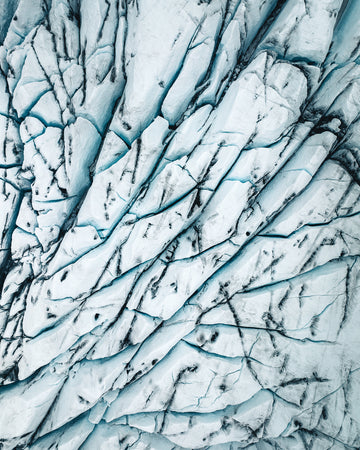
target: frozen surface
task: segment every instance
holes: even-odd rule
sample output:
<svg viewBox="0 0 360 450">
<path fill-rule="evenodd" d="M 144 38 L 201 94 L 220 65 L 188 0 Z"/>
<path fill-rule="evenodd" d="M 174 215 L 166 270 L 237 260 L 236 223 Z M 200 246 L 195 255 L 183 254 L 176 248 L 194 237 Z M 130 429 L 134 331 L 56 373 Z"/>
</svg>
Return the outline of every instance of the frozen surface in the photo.
<svg viewBox="0 0 360 450">
<path fill-rule="evenodd" d="M 357 449 L 360 443 L 360 0 L 0 0 L 0 449 L 91 450 L 132 449 L 297 450 Z"/>
</svg>

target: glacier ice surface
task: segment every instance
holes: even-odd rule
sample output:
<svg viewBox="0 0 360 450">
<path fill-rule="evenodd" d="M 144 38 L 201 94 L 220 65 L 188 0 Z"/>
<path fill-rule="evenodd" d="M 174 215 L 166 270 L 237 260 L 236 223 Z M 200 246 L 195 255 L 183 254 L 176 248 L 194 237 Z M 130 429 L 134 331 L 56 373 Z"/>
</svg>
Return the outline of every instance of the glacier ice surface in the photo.
<svg viewBox="0 0 360 450">
<path fill-rule="evenodd" d="M 347 449 L 360 447 L 360 300 L 360 1 L 351 0 L 0 0 L 0 449 L 213 449 Z"/>
</svg>

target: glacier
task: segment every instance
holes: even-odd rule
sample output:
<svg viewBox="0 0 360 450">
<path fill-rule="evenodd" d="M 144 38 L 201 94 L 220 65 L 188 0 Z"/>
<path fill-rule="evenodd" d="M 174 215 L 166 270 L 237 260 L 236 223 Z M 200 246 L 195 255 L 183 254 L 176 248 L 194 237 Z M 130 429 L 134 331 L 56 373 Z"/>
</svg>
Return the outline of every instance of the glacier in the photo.
<svg viewBox="0 0 360 450">
<path fill-rule="evenodd" d="M 360 0 L 0 0 L 0 449 L 98 450 L 125 449 L 297 450 L 360 449 Z"/>
</svg>

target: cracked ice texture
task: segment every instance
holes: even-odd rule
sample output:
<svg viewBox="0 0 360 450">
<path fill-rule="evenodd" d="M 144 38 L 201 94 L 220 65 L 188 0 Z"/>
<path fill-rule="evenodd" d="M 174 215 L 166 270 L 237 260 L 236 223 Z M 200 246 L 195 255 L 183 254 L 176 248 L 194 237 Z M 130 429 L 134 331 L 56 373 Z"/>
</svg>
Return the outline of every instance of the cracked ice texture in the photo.
<svg viewBox="0 0 360 450">
<path fill-rule="evenodd" d="M 5 449 L 233 449 L 344 449 L 360 447 L 360 366 L 359 297 L 360 259 L 360 1 L 348 0 L 0 0 L 0 259 L 1 281 L 0 320 L 0 448 Z"/>
</svg>

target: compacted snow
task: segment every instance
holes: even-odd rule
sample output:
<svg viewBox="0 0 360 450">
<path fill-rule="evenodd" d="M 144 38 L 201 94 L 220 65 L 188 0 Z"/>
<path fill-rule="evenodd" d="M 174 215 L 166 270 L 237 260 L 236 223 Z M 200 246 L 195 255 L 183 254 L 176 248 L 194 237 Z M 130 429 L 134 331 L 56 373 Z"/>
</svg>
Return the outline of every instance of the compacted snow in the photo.
<svg viewBox="0 0 360 450">
<path fill-rule="evenodd" d="M 61 450 L 161 449 L 359 449 L 360 445 L 360 0 L 0 0 L 0 449 L 57 449 Z"/>
</svg>

